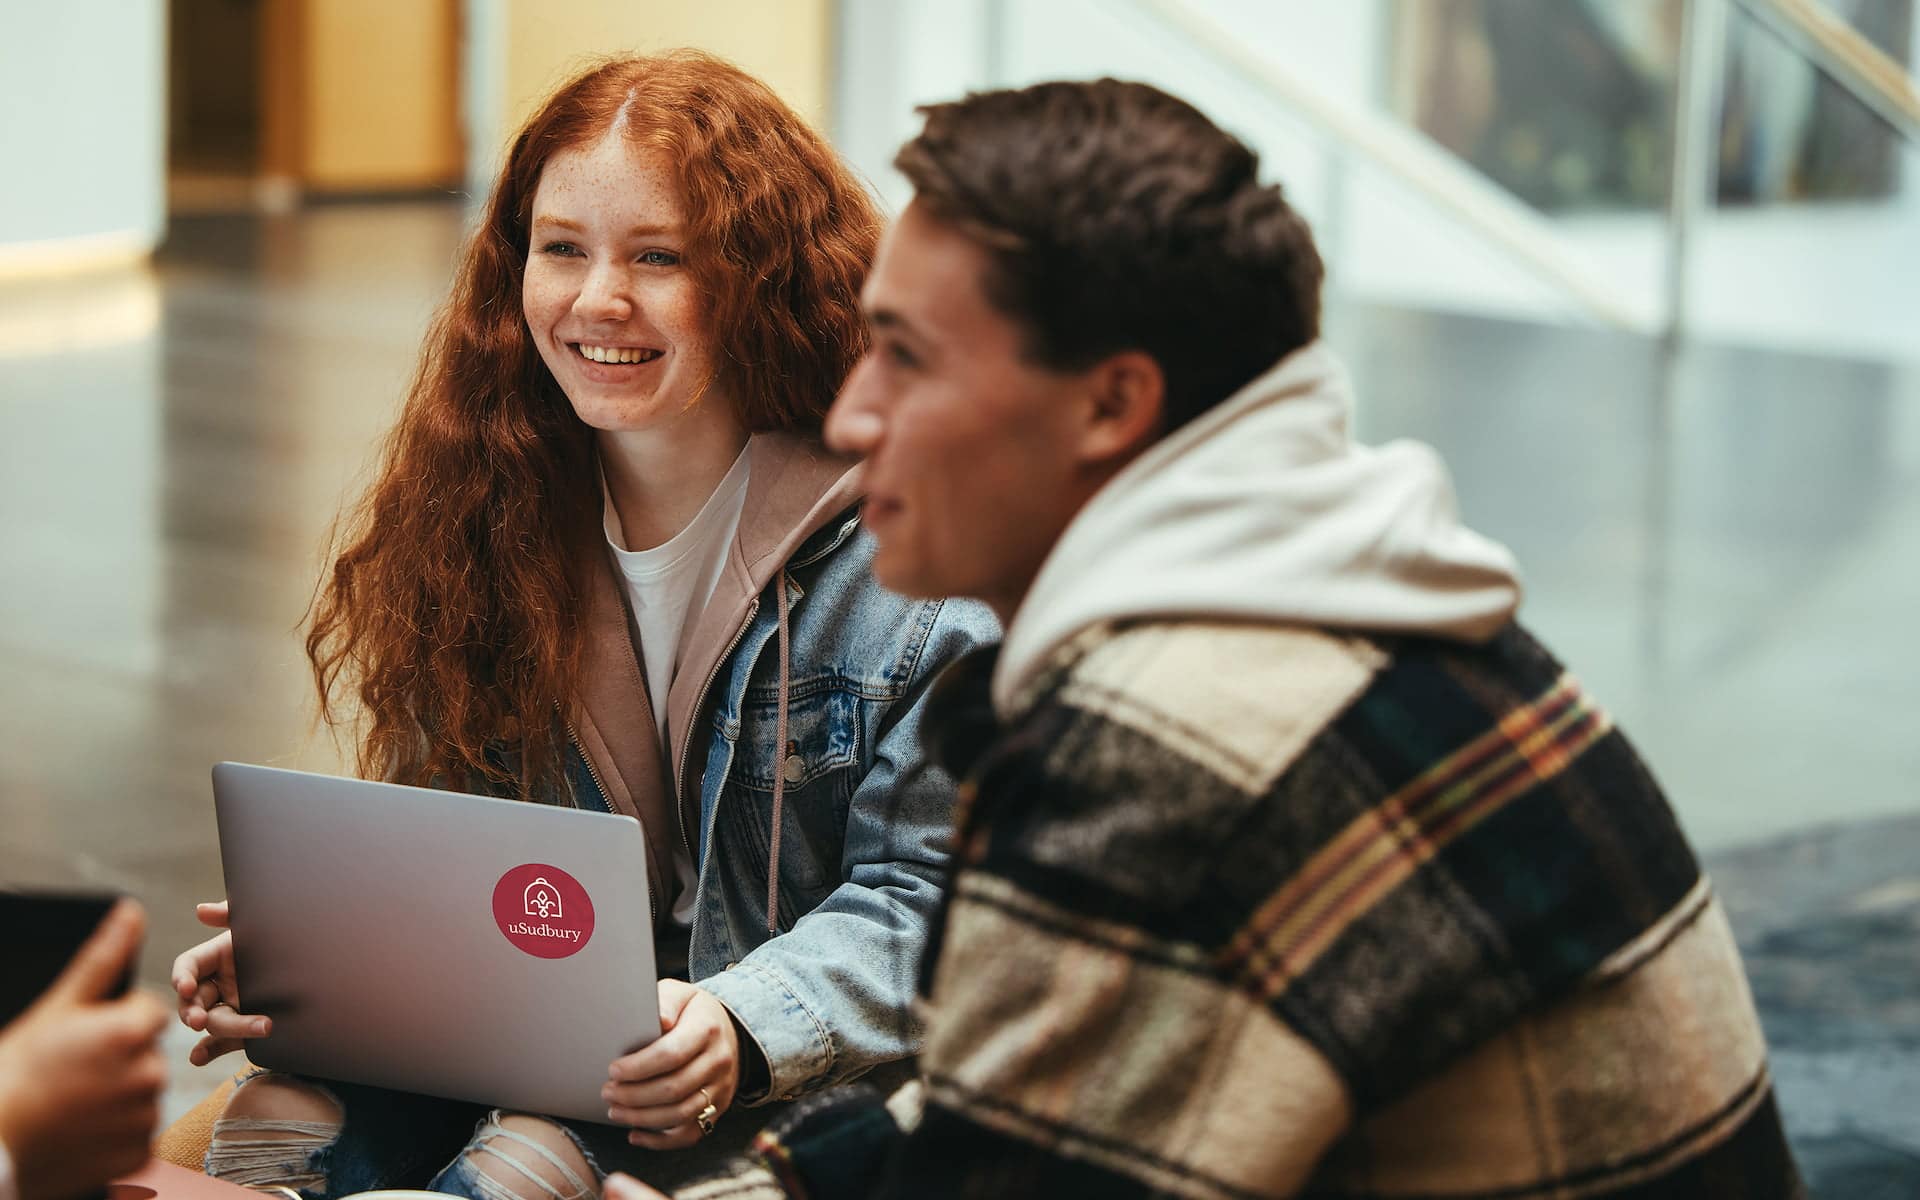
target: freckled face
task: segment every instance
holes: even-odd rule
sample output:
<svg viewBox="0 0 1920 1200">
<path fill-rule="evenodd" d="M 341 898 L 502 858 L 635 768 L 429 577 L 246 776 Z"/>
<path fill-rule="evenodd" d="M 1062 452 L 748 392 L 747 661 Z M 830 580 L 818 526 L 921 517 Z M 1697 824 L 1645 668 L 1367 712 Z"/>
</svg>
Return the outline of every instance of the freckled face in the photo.
<svg viewBox="0 0 1920 1200">
<path fill-rule="evenodd" d="M 663 155 L 634 149 L 617 130 L 592 146 L 559 152 L 545 166 L 534 196 L 522 312 L 541 357 L 582 421 L 604 432 L 685 431 L 691 426 L 733 421 L 731 406 L 712 385 L 715 360 L 705 299 L 683 262 L 686 222 L 680 189 Z"/>
</svg>

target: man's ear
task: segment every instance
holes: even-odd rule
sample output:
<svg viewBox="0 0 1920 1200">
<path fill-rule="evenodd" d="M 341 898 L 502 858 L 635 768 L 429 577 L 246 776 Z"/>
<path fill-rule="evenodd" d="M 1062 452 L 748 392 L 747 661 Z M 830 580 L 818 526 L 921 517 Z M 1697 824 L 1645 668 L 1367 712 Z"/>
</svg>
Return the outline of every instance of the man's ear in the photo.
<svg viewBox="0 0 1920 1200">
<path fill-rule="evenodd" d="M 1157 361 L 1146 352 L 1129 350 L 1114 354 L 1093 367 L 1088 374 L 1089 391 L 1079 443 L 1080 457 L 1088 464 L 1117 466 L 1134 457 L 1150 443 L 1161 426 L 1165 409 L 1165 377 Z"/>
</svg>

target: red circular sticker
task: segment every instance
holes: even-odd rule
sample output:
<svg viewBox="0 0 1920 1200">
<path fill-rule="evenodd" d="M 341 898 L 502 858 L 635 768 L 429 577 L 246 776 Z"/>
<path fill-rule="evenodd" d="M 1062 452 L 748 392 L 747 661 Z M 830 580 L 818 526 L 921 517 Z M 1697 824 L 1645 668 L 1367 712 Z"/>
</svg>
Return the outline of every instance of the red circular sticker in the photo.
<svg viewBox="0 0 1920 1200">
<path fill-rule="evenodd" d="M 568 873 L 551 865 L 534 863 L 517 866 L 506 872 L 496 884 L 492 897 L 493 915 L 502 933 L 515 947 L 533 956 L 552 959 L 567 957 L 585 947 L 594 929 L 594 908 L 586 890 Z"/>
</svg>

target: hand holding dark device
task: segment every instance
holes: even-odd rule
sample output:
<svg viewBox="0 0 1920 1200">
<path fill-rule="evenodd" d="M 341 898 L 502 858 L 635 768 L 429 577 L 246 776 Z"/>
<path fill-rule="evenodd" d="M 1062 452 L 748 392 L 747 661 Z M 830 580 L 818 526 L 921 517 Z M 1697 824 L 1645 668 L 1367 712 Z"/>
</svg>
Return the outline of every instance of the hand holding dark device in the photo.
<svg viewBox="0 0 1920 1200">
<path fill-rule="evenodd" d="M 0 1027 L 0 1142 L 5 1144 L 21 1200 L 69 1200 L 95 1194 L 106 1181 L 130 1173 L 146 1161 L 166 1070 L 157 1040 L 167 1012 L 154 998 L 127 990 L 146 925 L 139 905 L 111 898 L 9 894 L 0 895 L 0 953 L 5 953 L 5 1018 Z M 13 1012 L 19 995 L 26 1003 Z"/>
</svg>

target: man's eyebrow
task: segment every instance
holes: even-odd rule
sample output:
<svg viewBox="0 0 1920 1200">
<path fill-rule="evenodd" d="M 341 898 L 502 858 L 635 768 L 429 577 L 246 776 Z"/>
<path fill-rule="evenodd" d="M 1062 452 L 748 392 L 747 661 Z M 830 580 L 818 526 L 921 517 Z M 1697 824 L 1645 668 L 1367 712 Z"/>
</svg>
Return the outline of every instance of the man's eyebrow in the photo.
<svg viewBox="0 0 1920 1200">
<path fill-rule="evenodd" d="M 918 332 L 904 317 L 894 310 L 881 307 L 866 309 L 865 316 L 869 327 L 877 331 L 882 330 L 902 333 L 912 336 L 917 336 Z"/>
</svg>

